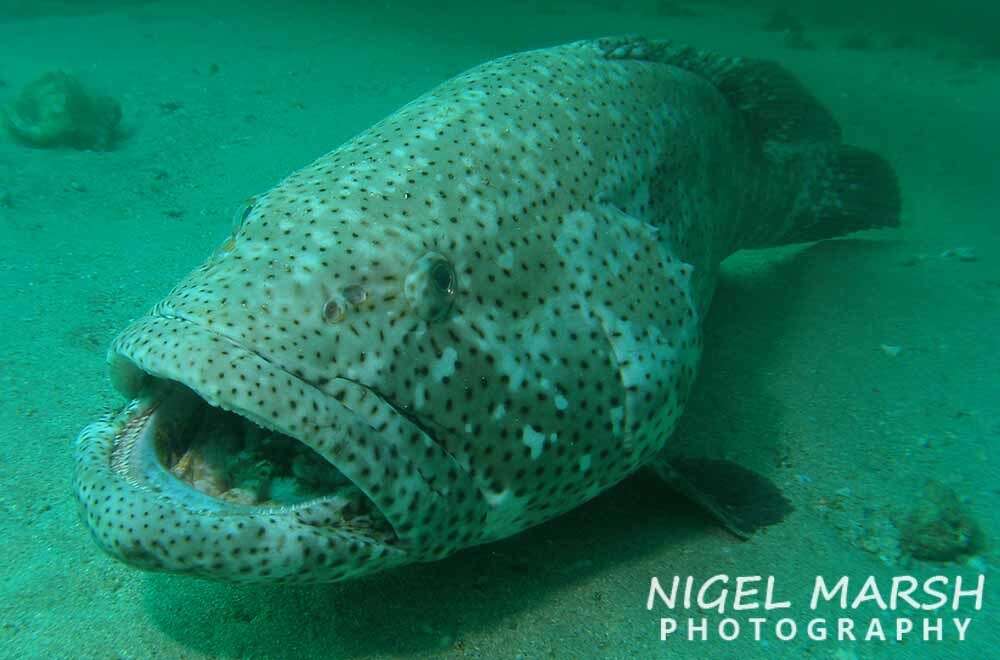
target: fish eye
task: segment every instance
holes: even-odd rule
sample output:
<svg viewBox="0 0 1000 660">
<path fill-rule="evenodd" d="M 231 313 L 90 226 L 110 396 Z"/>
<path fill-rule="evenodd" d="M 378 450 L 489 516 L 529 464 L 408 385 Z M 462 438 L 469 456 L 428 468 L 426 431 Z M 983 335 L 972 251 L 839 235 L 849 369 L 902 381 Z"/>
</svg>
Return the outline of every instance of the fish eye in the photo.
<svg viewBox="0 0 1000 660">
<path fill-rule="evenodd" d="M 451 295 L 454 293 L 455 281 L 455 274 L 449 263 L 445 261 L 438 261 L 432 268 L 430 275 L 431 282 L 442 292 Z"/>
<path fill-rule="evenodd" d="M 427 321 L 440 321 L 447 317 L 452 308 L 457 291 L 457 278 L 453 265 L 442 255 L 435 252 L 428 252 L 414 263 L 404 281 L 404 293 L 409 306 L 417 316 Z"/>
<path fill-rule="evenodd" d="M 368 296 L 366 289 L 362 285 L 357 284 L 347 286 L 342 289 L 342 294 L 346 301 L 352 305 L 359 305 L 365 302 Z"/>
</svg>

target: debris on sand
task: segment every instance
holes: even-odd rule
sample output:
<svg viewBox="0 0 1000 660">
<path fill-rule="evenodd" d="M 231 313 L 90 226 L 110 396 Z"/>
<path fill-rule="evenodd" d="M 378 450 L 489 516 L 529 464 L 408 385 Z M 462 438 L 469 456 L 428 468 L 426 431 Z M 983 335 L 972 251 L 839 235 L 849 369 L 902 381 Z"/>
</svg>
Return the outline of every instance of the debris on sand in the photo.
<svg viewBox="0 0 1000 660">
<path fill-rule="evenodd" d="M 935 480 L 928 480 L 912 509 L 899 526 L 901 549 L 915 559 L 940 562 L 954 562 L 978 553 L 983 549 L 985 541 L 982 530 L 963 505 L 955 491 Z"/>
<path fill-rule="evenodd" d="M 943 251 L 940 256 L 947 259 L 954 259 L 965 262 L 971 262 L 978 261 L 978 256 L 973 248 L 967 247 L 957 247 Z"/>
<path fill-rule="evenodd" d="M 120 104 L 112 97 L 93 95 L 75 76 L 62 72 L 51 72 L 43 75 L 23 88 L 16 98 L 3 111 L 4 123 L 11 136 L 22 143 L 36 147 L 68 147 L 76 149 L 111 150 L 122 136 L 120 125 L 122 115 Z"/>
<path fill-rule="evenodd" d="M 900 353 L 902 351 L 902 347 L 897 345 L 881 344 L 880 349 L 887 355 L 891 357 L 897 357 Z"/>
</svg>

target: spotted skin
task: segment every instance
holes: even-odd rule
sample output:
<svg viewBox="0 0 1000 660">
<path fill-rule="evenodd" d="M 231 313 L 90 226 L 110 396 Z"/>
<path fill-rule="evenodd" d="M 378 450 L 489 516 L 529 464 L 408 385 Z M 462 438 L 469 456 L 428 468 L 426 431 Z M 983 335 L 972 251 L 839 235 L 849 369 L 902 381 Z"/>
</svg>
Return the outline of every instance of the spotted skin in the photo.
<svg viewBox="0 0 1000 660">
<path fill-rule="evenodd" d="M 255 199 L 231 239 L 113 342 L 109 356 L 116 386 L 136 402 L 84 430 L 78 442 L 76 489 L 86 522 L 100 546 L 123 561 L 145 568 L 237 581 L 334 581 L 447 554 L 512 534 L 580 505 L 654 459 L 671 434 L 692 384 L 700 351 L 700 328 L 722 259 L 759 233 L 777 234 L 790 209 L 768 220 L 769 183 L 761 176 L 761 156 L 742 114 L 709 77 L 653 57 L 648 42 L 627 39 L 583 42 L 504 57 L 477 67 L 439 86 Z M 236 506 L 178 496 L 129 472 L 130 450 L 157 406 L 141 397 L 147 374 L 187 385 L 206 401 L 306 443 L 356 484 L 381 512 L 391 529 L 341 524 L 331 502 L 269 507 Z"/>
</svg>

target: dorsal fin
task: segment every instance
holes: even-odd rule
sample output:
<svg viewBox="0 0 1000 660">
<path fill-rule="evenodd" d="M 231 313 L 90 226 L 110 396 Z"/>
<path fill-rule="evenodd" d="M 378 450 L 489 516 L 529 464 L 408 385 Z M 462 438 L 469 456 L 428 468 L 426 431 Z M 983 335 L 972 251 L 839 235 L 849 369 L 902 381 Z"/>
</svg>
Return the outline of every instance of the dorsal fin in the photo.
<svg viewBox="0 0 1000 660">
<path fill-rule="evenodd" d="M 629 36 L 597 40 L 598 47 L 608 59 L 631 59 L 669 64 L 701 76 L 713 84 L 743 117 L 752 135 L 762 142 L 840 141 L 840 129 L 833 117 L 820 103 L 791 73 L 776 62 L 724 56 L 663 40 L 648 40 L 642 37 Z"/>
<path fill-rule="evenodd" d="M 746 226 L 730 249 L 736 249 L 824 239 L 867 228 L 898 226 L 901 203 L 898 181 L 890 164 L 873 152 L 841 144 L 841 131 L 835 119 L 791 73 L 775 62 L 722 56 L 665 41 L 631 37 L 598 39 L 595 45 L 606 59 L 657 62 L 687 70 L 713 84 L 742 119 L 758 157 L 759 171 L 757 206 L 745 215 Z"/>
</svg>

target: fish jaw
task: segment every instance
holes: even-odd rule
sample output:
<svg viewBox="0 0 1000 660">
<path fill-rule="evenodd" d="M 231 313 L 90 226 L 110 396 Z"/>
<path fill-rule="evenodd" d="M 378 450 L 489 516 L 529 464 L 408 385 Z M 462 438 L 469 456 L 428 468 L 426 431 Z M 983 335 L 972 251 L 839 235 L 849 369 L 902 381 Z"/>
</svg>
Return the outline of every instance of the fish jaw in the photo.
<svg viewBox="0 0 1000 660">
<path fill-rule="evenodd" d="M 109 354 L 113 381 L 132 400 L 124 409 L 86 427 L 78 437 L 74 485 L 83 518 L 99 546 L 118 560 L 143 569 L 187 574 L 233 582 L 329 582 L 353 578 L 403 564 L 441 558 L 473 540 L 485 514 L 483 500 L 468 477 L 432 436 L 367 387 L 344 379 L 334 397 L 293 376 L 251 350 L 180 317 L 147 316 L 135 322 L 116 339 Z M 225 454 L 233 448 L 254 454 L 250 442 L 239 437 L 263 433 L 280 435 L 282 451 L 308 452 L 313 458 L 304 468 L 277 469 L 289 487 L 299 473 L 331 470 L 301 496 L 283 498 L 244 487 L 255 479 L 232 477 Z M 275 382 L 293 390 L 302 415 L 274 414 L 280 398 L 265 394 Z M 228 450 L 213 448 L 216 429 L 224 427 Z M 166 339 L 183 335 L 183 351 Z M 206 430 L 210 418 L 218 425 Z"/>
<path fill-rule="evenodd" d="M 277 581 L 303 582 L 345 579 L 406 562 L 406 553 L 359 533 L 313 525 L 309 505 L 300 508 L 256 507 L 216 501 L 183 484 L 161 465 L 157 479 L 140 482 L 114 470 L 115 458 L 124 445 L 148 452 L 159 424 L 156 402 L 138 399 L 118 414 L 85 427 L 79 438 L 75 487 L 82 515 L 98 545 L 111 556 L 136 568 L 192 575 L 234 582 Z"/>
</svg>

